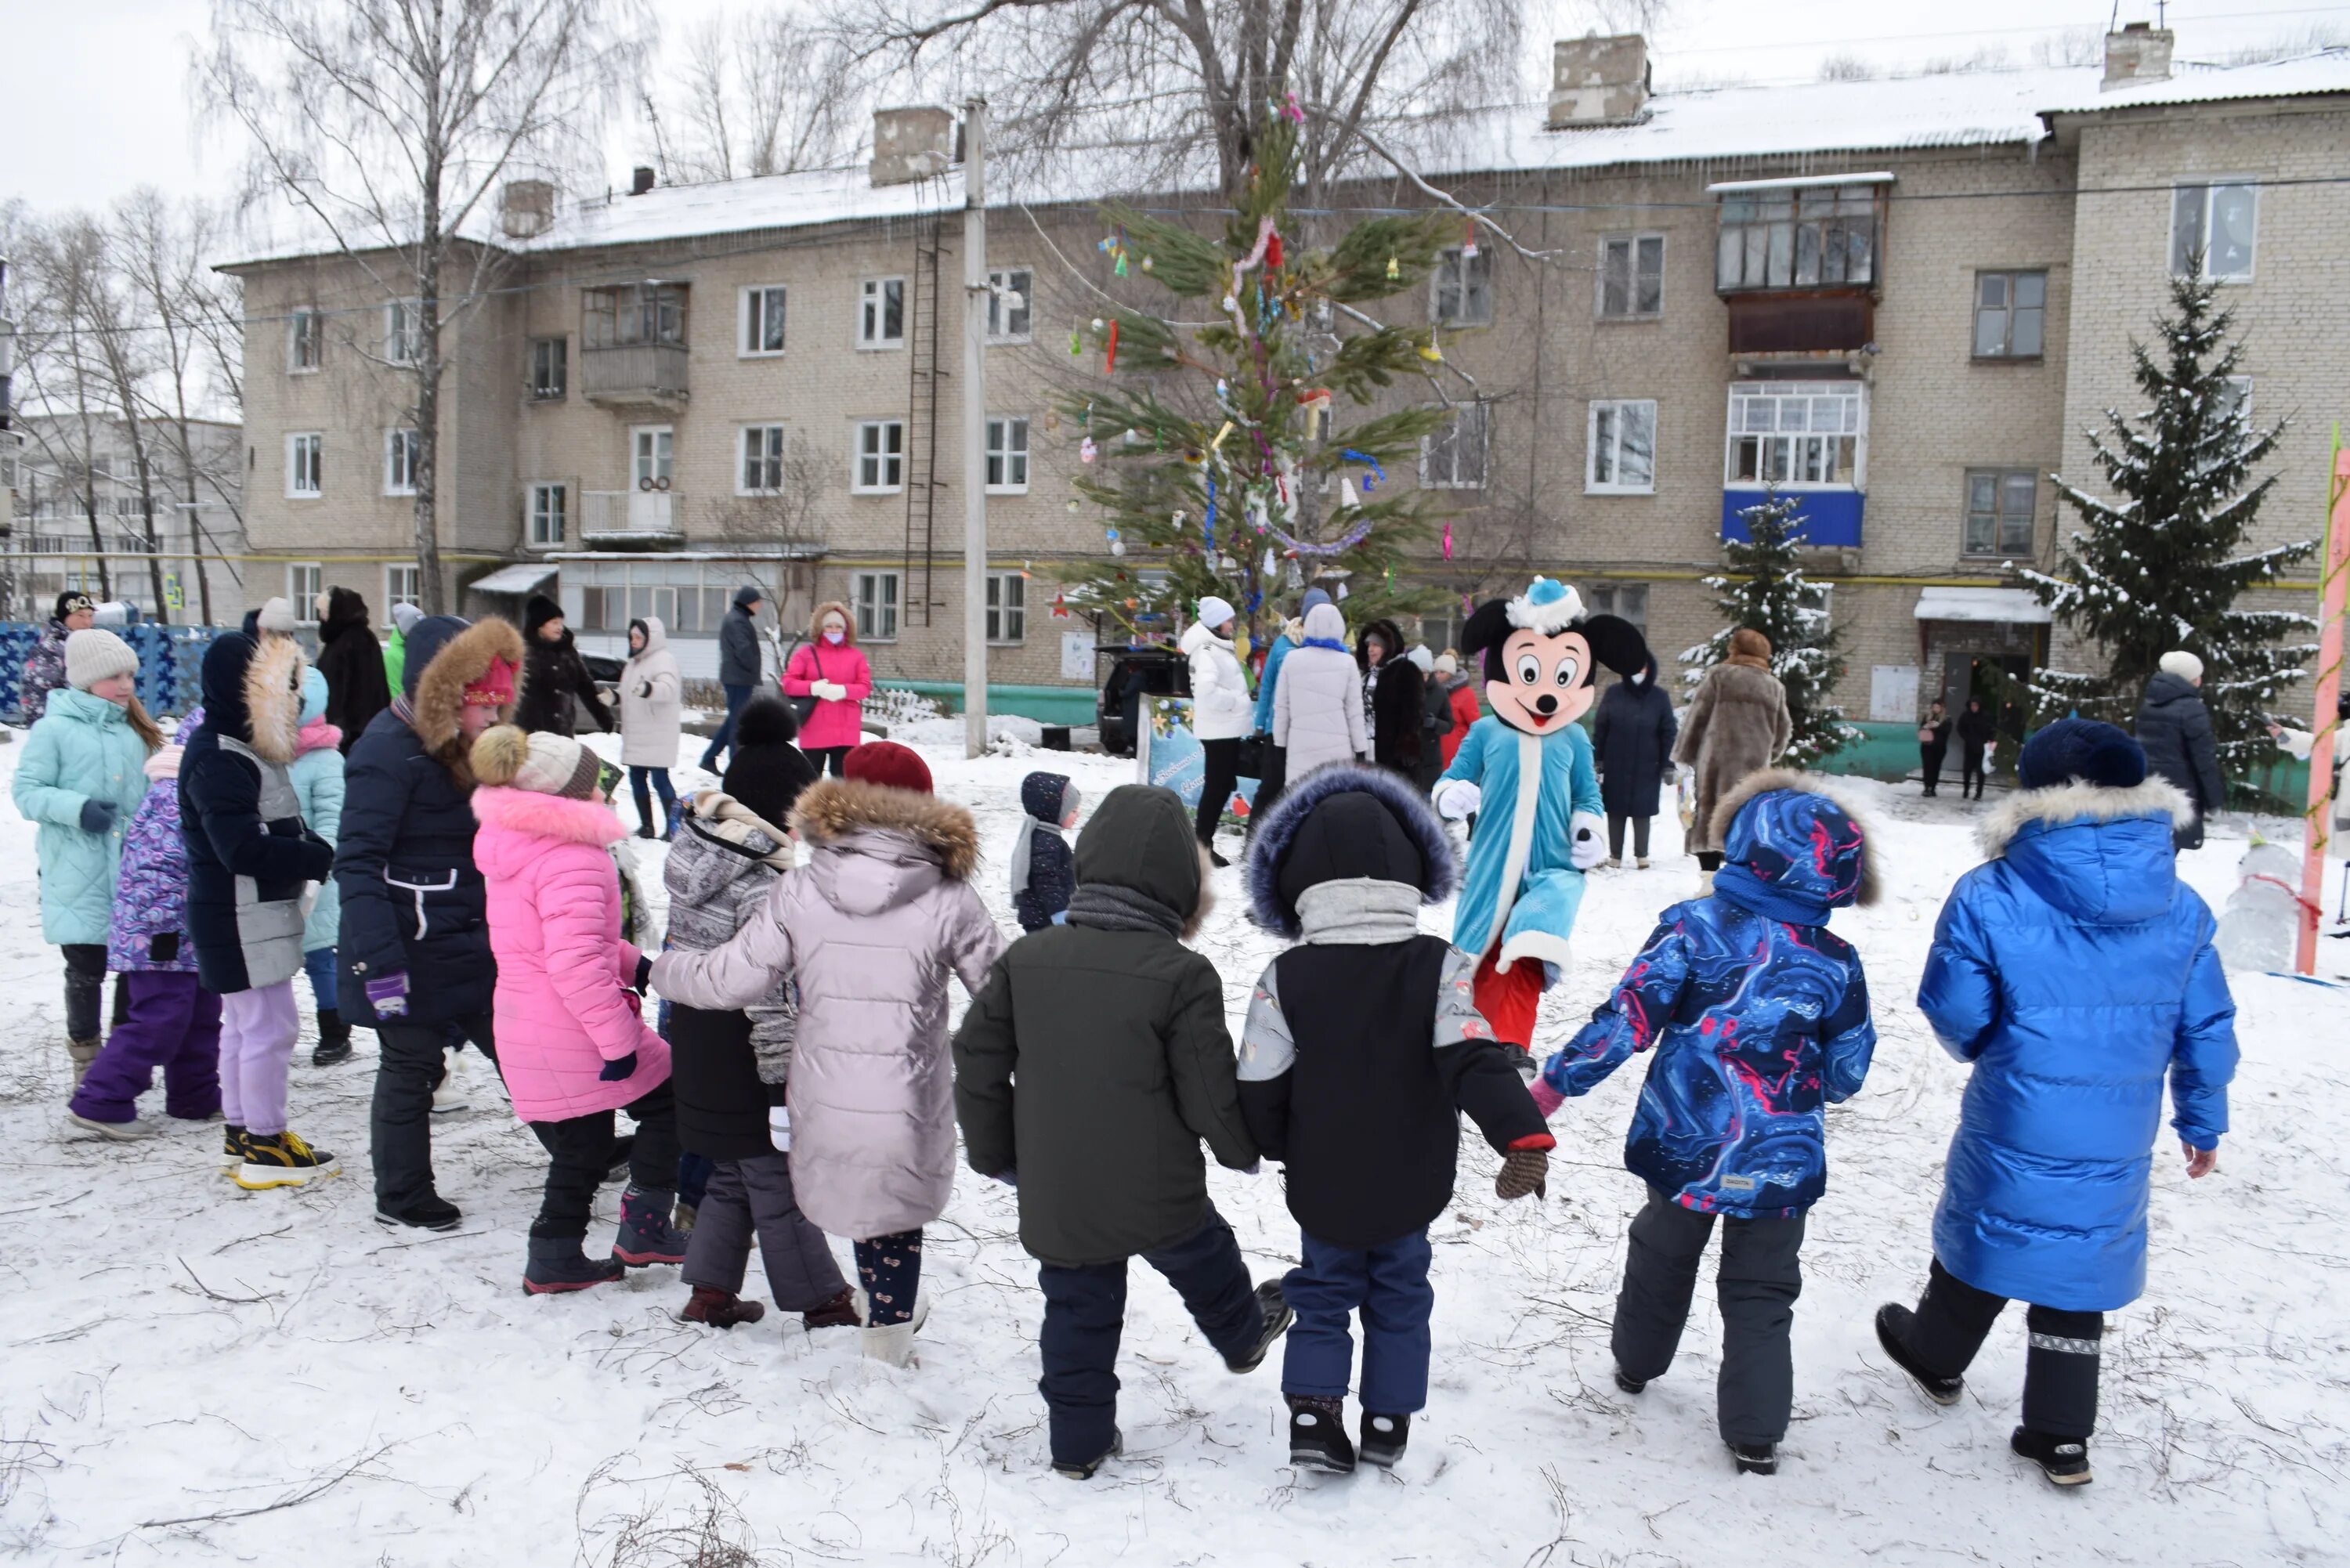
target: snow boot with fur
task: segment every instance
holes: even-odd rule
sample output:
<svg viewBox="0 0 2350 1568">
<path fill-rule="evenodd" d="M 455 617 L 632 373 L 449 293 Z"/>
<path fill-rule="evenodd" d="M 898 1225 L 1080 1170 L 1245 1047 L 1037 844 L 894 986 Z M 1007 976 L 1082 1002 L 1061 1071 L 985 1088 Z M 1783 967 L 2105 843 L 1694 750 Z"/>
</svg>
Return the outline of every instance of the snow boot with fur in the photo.
<svg viewBox="0 0 2350 1568">
<path fill-rule="evenodd" d="M 103 1042 L 97 1039 L 83 1040 L 68 1040 L 68 1054 L 71 1065 L 74 1089 L 78 1090 L 90 1066 L 99 1053 Z"/>
<path fill-rule="evenodd" d="M 628 1267 L 683 1263 L 687 1245 L 686 1238 L 669 1222 L 674 1198 L 673 1191 L 639 1188 L 631 1183 L 621 1198 L 621 1223 L 611 1255 Z"/>
</svg>

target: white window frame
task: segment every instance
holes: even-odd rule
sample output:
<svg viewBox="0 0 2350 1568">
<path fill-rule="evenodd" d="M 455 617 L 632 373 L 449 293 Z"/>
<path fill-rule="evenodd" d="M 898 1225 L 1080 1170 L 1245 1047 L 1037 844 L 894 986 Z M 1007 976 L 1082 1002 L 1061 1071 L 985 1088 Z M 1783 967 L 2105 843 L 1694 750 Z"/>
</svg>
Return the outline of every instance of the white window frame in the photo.
<svg viewBox="0 0 2350 1568">
<path fill-rule="evenodd" d="M 859 571 L 852 575 L 850 601 L 859 643 L 896 641 L 903 617 L 903 573 L 894 570 Z M 886 583 L 889 588 L 885 599 L 880 588 Z"/>
<path fill-rule="evenodd" d="M 990 414 L 985 421 L 984 458 L 985 493 L 992 495 L 1014 495 L 1028 493 L 1031 459 L 1031 421 L 1024 416 Z"/>
<path fill-rule="evenodd" d="M 2005 559 L 2032 556 L 2036 548 L 2036 527 L 2039 501 L 2037 471 L 2026 465 L 1970 465 L 1963 475 L 1960 556 L 1977 559 Z M 2003 507 L 2012 479 L 2027 479 L 2033 485 L 2031 507 L 2023 516 L 2023 544 L 2012 546 L 2001 539 L 2001 522 L 2010 515 Z M 1979 478 L 1988 478 L 1992 484 L 1991 519 L 1991 537 L 1990 546 L 1979 549 L 1971 546 L 1966 532 L 1975 514 L 1972 504 L 1974 488 Z"/>
<path fill-rule="evenodd" d="M 1440 251 L 1430 275 L 1430 320 L 1436 325 L 1460 327 L 1491 326 L 1494 319 L 1494 286 L 1491 250 L 1480 246 L 1472 256 L 1461 245 Z M 1442 305 L 1448 290 L 1455 296 L 1458 306 L 1449 315 Z"/>
<path fill-rule="evenodd" d="M 401 603 L 415 605 L 421 608 L 422 604 L 421 567 L 412 563 L 387 563 L 383 569 L 383 625 L 392 625 L 391 609 Z M 404 588 L 398 586 L 404 581 L 412 586 Z"/>
<path fill-rule="evenodd" d="M 852 427 L 850 487 L 852 494 L 869 495 L 893 494 L 902 493 L 905 456 L 905 421 L 900 419 L 859 420 Z M 894 452 L 885 440 L 876 440 L 872 452 L 867 452 L 867 431 L 880 432 L 894 430 L 898 433 Z M 873 461 L 874 480 L 868 483 L 865 478 L 868 457 Z"/>
<path fill-rule="evenodd" d="M 1654 494 L 1658 428 L 1658 401 L 1651 399 L 1595 399 L 1589 404 L 1586 435 L 1586 493 L 1596 494 Z M 1623 435 L 1627 414 L 1646 418 L 1648 441 L 1646 480 L 1635 483 L 1623 480 Z M 1604 441 L 1602 424 L 1609 427 Z M 1610 477 L 1599 477 L 1604 467 Z"/>
<path fill-rule="evenodd" d="M 735 448 L 734 493 L 739 496 L 772 495 L 782 492 L 788 442 L 785 426 L 781 421 L 754 421 L 739 426 Z M 766 471 L 754 476 L 759 480 L 772 483 L 754 483 L 754 464 Z M 754 441 L 759 449 L 754 455 Z"/>
<path fill-rule="evenodd" d="M 307 625 L 317 625 L 318 618 L 316 602 L 317 596 L 325 591 L 322 565 L 315 561 L 287 564 L 286 580 L 286 595 L 297 623 Z"/>
<path fill-rule="evenodd" d="M 887 275 L 859 279 L 858 286 L 856 347 L 861 350 L 894 350 L 904 347 L 906 324 L 906 276 Z M 897 287 L 899 298 L 898 331 L 895 336 L 886 335 L 888 290 L 892 284 Z"/>
<path fill-rule="evenodd" d="M 1033 269 L 1024 267 L 993 269 L 989 275 L 990 292 L 987 311 L 986 340 L 992 344 L 1019 344 L 1032 341 L 1035 310 Z M 1014 308 L 1006 303 L 1006 293 L 1018 295 L 1021 303 Z M 1015 331 L 1011 325 L 1015 308 L 1022 323 Z"/>
<path fill-rule="evenodd" d="M 418 430 L 396 428 L 385 431 L 382 493 L 387 496 L 411 496 L 415 495 L 414 467 L 420 454 L 421 443 Z"/>
<path fill-rule="evenodd" d="M 1598 246 L 1598 265 L 1595 270 L 1595 315 L 1598 319 L 1609 321 L 1657 320 L 1663 317 L 1668 236 L 1658 231 L 1603 236 Z M 1653 241 L 1657 248 L 1656 304 L 1653 309 L 1640 309 L 1639 290 L 1644 273 L 1639 265 L 1640 246 Z M 1611 263 L 1619 250 L 1623 256 L 1624 310 L 1612 311 L 1607 308 Z"/>
<path fill-rule="evenodd" d="M 1725 490 L 1761 491 L 1773 485 L 1784 492 L 1864 491 L 1866 485 L 1869 400 L 1866 382 L 1853 381 L 1741 381 L 1730 385 L 1723 481 Z M 1815 435 L 1824 441 L 1851 438 L 1853 445 L 1849 476 L 1830 481 L 1772 475 L 1769 453 L 1782 442 L 1787 442 L 1783 454 L 1791 473 L 1807 465 L 1809 441 Z M 1833 431 L 1810 430 L 1809 400 L 1830 398 L 1854 399 L 1857 412 Z M 1741 423 L 1749 412 L 1741 403 L 1773 400 L 1772 430 L 1749 431 Z M 1807 400 L 1804 431 L 1783 431 L 1778 416 L 1781 405 L 1797 399 Z M 1740 477 L 1738 458 L 1742 439 L 1752 435 L 1758 443 L 1758 471 L 1754 476 Z"/>
<path fill-rule="evenodd" d="M 1444 436 L 1430 435 L 1421 439 L 1419 462 L 1420 485 L 1427 489 L 1483 490 L 1490 470 L 1491 401 L 1474 400 L 1453 405 L 1456 414 L 1452 433 Z M 1460 410 L 1476 410 L 1478 450 L 1475 478 L 1459 478 L 1461 467 L 1457 452 Z M 1440 441 L 1455 450 L 1445 476 L 1436 477 L 1431 461 Z"/>
<path fill-rule="evenodd" d="M 788 288 L 780 283 L 743 286 L 738 293 L 737 357 L 743 358 L 771 358 L 784 356 L 787 348 Z M 775 345 L 767 348 L 764 342 L 770 315 L 776 318 Z"/>
<path fill-rule="evenodd" d="M 651 489 L 663 492 L 674 486 L 676 433 L 672 424 L 660 423 L 631 426 L 629 431 L 628 487 L 632 491 L 645 489 L 642 481 L 649 477 L 656 481 Z M 647 436 L 652 438 L 649 446 L 644 442 Z M 667 437 L 666 452 L 661 438 Z"/>
<path fill-rule="evenodd" d="M 325 313 L 314 307 L 297 307 L 289 314 L 286 349 L 286 370 L 289 375 L 317 374 L 322 367 L 325 338 Z M 307 364 L 302 358 L 306 343 L 311 351 Z"/>
<path fill-rule="evenodd" d="M 412 366 L 421 361 L 422 355 L 421 335 L 411 317 L 421 312 L 421 300 L 400 299 L 388 302 L 384 307 L 383 356 L 387 363 L 397 366 Z"/>
<path fill-rule="evenodd" d="M 1025 643 L 1025 600 L 1026 573 L 1015 570 L 991 571 L 986 576 L 985 640 L 992 646 L 1013 646 Z"/>
<path fill-rule="evenodd" d="M 2198 218 L 2202 241 L 2192 275 L 2204 280 L 2224 283 L 2249 283 L 2256 277 L 2259 231 L 2260 181 L 2251 175 L 2212 175 L 2173 181 L 2170 219 L 2166 227 L 2166 275 L 2190 276 L 2177 265 L 2179 241 L 2180 197 L 2189 192 L 2200 192 Z M 2250 254 L 2243 271 L 2222 274 L 2210 270 L 2213 211 L 2220 191 L 2239 189 L 2248 192 L 2252 204 Z"/>
<path fill-rule="evenodd" d="M 289 499 L 317 499 L 323 495 L 323 432 L 317 431 L 289 432 L 286 439 L 286 496 Z M 307 486 L 299 482 L 305 478 L 308 481 Z"/>
<path fill-rule="evenodd" d="M 533 482 L 525 489 L 525 537 L 531 548 L 559 548 L 567 543 L 568 531 L 568 487 L 564 482 Z M 551 493 L 556 500 L 551 514 L 543 506 L 544 497 Z M 550 520 L 554 526 L 550 529 L 545 526 Z"/>
</svg>

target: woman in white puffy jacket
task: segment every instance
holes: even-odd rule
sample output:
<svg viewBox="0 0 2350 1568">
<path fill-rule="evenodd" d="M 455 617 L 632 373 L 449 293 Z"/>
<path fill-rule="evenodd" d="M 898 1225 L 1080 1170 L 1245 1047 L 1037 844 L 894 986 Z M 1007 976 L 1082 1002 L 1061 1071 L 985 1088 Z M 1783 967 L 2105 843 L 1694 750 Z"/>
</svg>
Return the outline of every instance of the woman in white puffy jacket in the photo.
<svg viewBox="0 0 2350 1568">
<path fill-rule="evenodd" d="M 1371 746 L 1365 718 L 1360 674 L 1347 643 L 1345 619 L 1336 606 L 1325 601 L 1307 610 L 1304 620 L 1305 642 L 1284 659 L 1275 695 L 1273 739 L 1275 745 L 1287 748 L 1287 778 L 1294 782 L 1323 764 L 1367 760 Z"/>
<path fill-rule="evenodd" d="M 1192 701 L 1191 727 L 1205 753 L 1205 775 L 1195 823 L 1196 836 L 1218 867 L 1229 863 L 1213 850 L 1213 833 L 1236 786 L 1239 743 L 1253 727 L 1253 701 L 1231 639 L 1237 613 L 1227 601 L 1211 595 L 1199 601 L 1197 619 L 1182 635 L 1180 646 L 1189 658 Z"/>
</svg>

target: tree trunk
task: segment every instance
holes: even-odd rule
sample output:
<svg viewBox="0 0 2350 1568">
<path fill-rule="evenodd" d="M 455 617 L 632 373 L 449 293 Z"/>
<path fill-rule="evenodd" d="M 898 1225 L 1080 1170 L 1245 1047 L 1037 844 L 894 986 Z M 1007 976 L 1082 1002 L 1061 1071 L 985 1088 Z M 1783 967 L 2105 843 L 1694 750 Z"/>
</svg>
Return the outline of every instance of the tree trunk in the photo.
<svg viewBox="0 0 2350 1568">
<path fill-rule="evenodd" d="M 131 444 L 140 491 L 144 535 L 156 618 L 167 624 L 172 620 L 164 584 L 160 542 L 155 524 L 155 501 L 151 466 L 138 416 L 126 410 L 125 424 Z"/>
<path fill-rule="evenodd" d="M 419 238 L 417 276 L 418 392 L 415 406 L 417 442 L 411 482 L 414 489 L 414 536 L 422 607 L 429 616 L 447 613 L 437 535 L 438 421 L 442 361 L 440 301 L 442 266 L 446 241 L 441 231 L 440 196 L 442 171 L 436 150 L 427 161 L 422 184 L 423 206 Z"/>
</svg>

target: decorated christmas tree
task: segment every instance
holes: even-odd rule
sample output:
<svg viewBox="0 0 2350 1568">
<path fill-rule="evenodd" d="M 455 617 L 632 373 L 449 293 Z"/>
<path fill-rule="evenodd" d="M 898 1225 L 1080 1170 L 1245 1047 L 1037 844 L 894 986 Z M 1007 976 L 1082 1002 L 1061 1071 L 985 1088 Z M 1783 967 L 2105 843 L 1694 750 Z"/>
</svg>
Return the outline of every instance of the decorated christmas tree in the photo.
<svg viewBox="0 0 2350 1568">
<path fill-rule="evenodd" d="M 2054 576 L 2028 570 L 2022 576 L 2054 617 L 2103 652 L 2103 671 L 2035 670 L 2032 687 L 2043 719 L 2076 711 L 2128 726 L 2146 682 L 2164 652 L 2183 647 L 2203 659 L 2203 691 L 2219 738 L 2223 773 L 2238 777 L 2272 751 L 2264 725 L 2315 649 L 2297 638 L 2315 626 L 2300 613 L 2237 609 L 2234 603 L 2244 588 L 2271 582 L 2316 549 L 2308 540 L 2247 551 L 2242 547 L 2276 476 L 2252 477 L 2252 468 L 2275 449 L 2288 421 L 2253 430 L 2237 375 L 2241 346 L 2228 340 L 2233 312 L 2217 307 L 2217 283 L 2180 278 L 2170 284 L 2171 315 L 2157 321 L 2157 345 L 2131 344 L 2133 372 L 2145 413 L 2106 412 L 2106 429 L 2087 438 L 2114 499 L 2052 476 L 2059 495 L 2085 524 L 2065 538 Z"/>
<path fill-rule="evenodd" d="M 1794 734 L 1783 760 L 1790 767 L 1810 767 L 1861 735 L 1831 698 L 1845 668 L 1829 612 L 1830 587 L 1808 581 L 1798 557 L 1804 533 L 1799 501 L 1771 491 L 1759 504 L 1740 511 L 1750 538 L 1724 541 L 1725 574 L 1706 579 L 1727 622 L 1712 638 L 1679 655 L 1692 686 L 1709 670 L 1727 659 L 1732 633 L 1741 627 L 1761 631 L 1772 643 L 1772 670 L 1785 691 Z"/>
<path fill-rule="evenodd" d="M 1357 414 L 1399 380 L 1420 380 L 1442 358 L 1430 327 L 1385 325 L 1362 306 L 1424 286 L 1442 245 L 1461 244 L 1463 219 L 1441 213 L 1368 218 L 1326 249 L 1298 245 L 1286 212 L 1297 166 L 1297 119 L 1286 109 L 1271 114 L 1259 134 L 1244 192 L 1219 239 L 1163 218 L 1111 208 L 1103 245 L 1120 277 L 1146 276 L 1173 299 L 1166 315 L 1120 307 L 1071 336 L 1072 354 L 1084 354 L 1089 337 L 1100 373 L 1073 383 L 1057 400 L 1078 439 L 1082 468 L 1071 510 L 1098 509 L 1107 556 L 1064 567 L 1066 602 L 1127 635 L 1172 628 L 1208 594 L 1227 599 L 1261 626 L 1268 601 L 1318 580 L 1345 589 L 1349 619 L 1421 607 L 1444 597 L 1398 579 L 1405 546 L 1431 536 L 1439 521 L 1431 495 L 1393 478 L 1453 417 L 1440 403 Z"/>
</svg>

